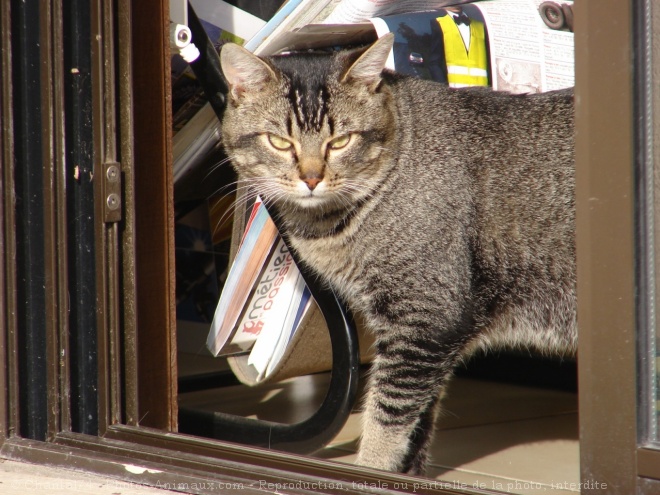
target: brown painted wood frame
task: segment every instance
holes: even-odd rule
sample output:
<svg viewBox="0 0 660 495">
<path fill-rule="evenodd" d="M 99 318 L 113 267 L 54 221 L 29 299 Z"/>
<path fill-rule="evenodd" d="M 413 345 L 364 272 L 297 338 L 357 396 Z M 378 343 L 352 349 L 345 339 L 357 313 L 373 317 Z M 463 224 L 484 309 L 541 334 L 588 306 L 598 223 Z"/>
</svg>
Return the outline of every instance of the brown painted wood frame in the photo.
<svg viewBox="0 0 660 495">
<path fill-rule="evenodd" d="M 96 87 L 97 155 L 120 161 L 125 177 L 125 210 L 122 224 L 97 226 L 101 248 L 96 261 L 103 273 L 99 280 L 99 325 L 105 337 L 99 341 L 99 437 L 70 432 L 66 397 L 67 367 L 50 367 L 51 411 L 48 442 L 29 441 L 16 435 L 17 386 L 14 339 L 18 329 L 14 318 L 16 274 L 12 261 L 15 247 L 13 236 L 11 111 L 10 2 L 0 2 L 0 110 L 4 126 L 1 138 L 0 229 L 0 386 L 8 392 L 0 395 L 0 456 L 48 465 L 74 467 L 133 482 L 188 489 L 193 493 L 217 493 L 219 487 L 242 489 L 241 493 L 262 493 L 270 488 L 289 493 L 347 493 L 368 493 L 380 485 L 379 493 L 409 492 L 414 483 L 426 483 L 416 493 L 487 493 L 310 458 L 176 434 L 176 354 L 174 334 L 171 155 L 167 31 L 167 2 L 152 0 L 94 1 L 95 29 L 98 33 Z M 580 0 L 575 3 L 577 124 L 578 285 L 580 338 L 580 401 L 582 482 L 608 482 L 608 490 L 585 488 L 582 493 L 660 493 L 653 479 L 660 478 L 659 452 L 638 443 L 637 328 L 639 319 L 636 295 L 635 184 L 635 21 L 644 12 L 642 0 Z M 66 283 L 56 249 L 63 236 L 57 229 L 57 194 L 65 193 L 55 180 L 51 206 L 50 248 L 53 295 L 48 316 L 54 320 L 53 342 L 66 331 L 65 305 Z M 57 44 L 58 1 L 40 1 L 54 16 L 45 20 L 44 42 Z M 63 69 L 55 56 L 45 64 L 56 79 Z M 53 112 L 57 112 L 57 91 L 46 97 Z M 45 132 L 58 136 L 57 119 Z M 57 356 L 53 343 L 48 355 Z M 128 465 L 152 469 L 143 471 Z"/>
<path fill-rule="evenodd" d="M 651 357 L 646 355 L 649 334 L 656 335 L 649 315 L 650 304 L 648 284 L 657 284 L 649 272 L 649 234 L 654 227 L 645 211 L 653 199 L 646 193 L 655 168 L 660 162 L 658 154 L 659 132 L 658 77 L 660 28 L 658 2 L 644 1 L 582 1 L 575 2 L 576 128 L 576 144 L 578 288 L 580 438 L 582 493 L 660 494 L 660 452 L 645 442 L 645 411 L 647 407 L 651 369 L 645 365 Z M 655 136 L 655 150 L 649 150 L 649 132 Z M 656 203 L 655 223 L 660 212 Z"/>
<path fill-rule="evenodd" d="M 619 489 L 610 493 L 634 493 L 636 478 L 634 459 L 636 422 L 635 313 L 634 191 L 633 164 L 634 156 L 632 90 L 632 1 L 586 2 L 575 3 L 575 31 L 576 99 L 579 103 L 576 113 L 576 160 L 578 289 L 580 435 L 582 480 L 607 483 Z"/>
<path fill-rule="evenodd" d="M 177 424 L 176 386 L 177 385 L 174 242 L 174 205 L 172 163 L 171 114 L 171 84 L 169 46 L 169 2 L 157 0 L 131 1 L 131 20 L 133 84 L 132 88 L 134 143 L 135 272 L 138 289 L 136 293 L 137 319 L 137 363 L 138 419 L 140 424 L 176 432 Z"/>
</svg>

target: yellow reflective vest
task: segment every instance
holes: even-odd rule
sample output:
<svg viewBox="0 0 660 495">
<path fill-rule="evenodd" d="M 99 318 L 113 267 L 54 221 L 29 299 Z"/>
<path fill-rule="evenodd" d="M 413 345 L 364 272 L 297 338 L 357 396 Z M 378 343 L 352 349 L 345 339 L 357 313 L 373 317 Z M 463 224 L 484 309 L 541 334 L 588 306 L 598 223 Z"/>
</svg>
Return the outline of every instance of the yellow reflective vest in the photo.
<svg viewBox="0 0 660 495">
<path fill-rule="evenodd" d="M 448 81 L 450 87 L 483 86 L 488 86 L 487 57 L 485 39 L 485 29 L 483 23 L 472 19 L 470 23 L 470 40 L 469 51 L 465 46 L 462 36 L 452 16 L 448 14 L 437 19 L 443 34 Z"/>
</svg>

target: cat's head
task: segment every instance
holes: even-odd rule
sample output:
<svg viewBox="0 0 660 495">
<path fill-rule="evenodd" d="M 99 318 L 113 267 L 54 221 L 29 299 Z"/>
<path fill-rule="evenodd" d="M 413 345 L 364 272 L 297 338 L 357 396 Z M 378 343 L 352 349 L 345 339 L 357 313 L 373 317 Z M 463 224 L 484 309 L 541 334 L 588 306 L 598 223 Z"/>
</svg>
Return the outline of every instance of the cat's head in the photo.
<svg viewBox="0 0 660 495">
<path fill-rule="evenodd" d="M 238 45 L 228 44 L 222 47 L 221 65 L 230 88 L 227 109 L 223 119 L 223 144 L 241 178 L 248 180 L 265 199 L 305 208 L 323 208 L 349 205 L 371 193 L 386 172 L 392 156 L 391 142 L 394 134 L 394 120 L 390 91 L 383 81 L 383 70 L 393 42 L 393 36 L 385 36 L 366 50 L 341 52 L 331 55 L 307 54 L 260 59 Z"/>
</svg>

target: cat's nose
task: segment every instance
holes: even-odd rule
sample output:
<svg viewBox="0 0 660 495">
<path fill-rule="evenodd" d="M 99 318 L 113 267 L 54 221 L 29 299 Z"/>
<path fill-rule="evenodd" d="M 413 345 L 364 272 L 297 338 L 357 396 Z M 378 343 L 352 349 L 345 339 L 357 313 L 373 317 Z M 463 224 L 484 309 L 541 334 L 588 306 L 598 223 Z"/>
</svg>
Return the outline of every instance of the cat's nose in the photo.
<svg viewBox="0 0 660 495">
<path fill-rule="evenodd" d="M 310 191 L 314 191 L 320 183 L 324 180 L 325 170 L 324 163 L 322 157 L 316 156 L 309 152 L 305 153 L 303 150 L 303 155 L 300 160 L 299 165 L 299 179 L 304 182 Z"/>
<path fill-rule="evenodd" d="M 319 178 L 313 177 L 315 178 L 309 178 L 303 179 L 303 180 L 311 191 L 313 191 L 321 181 L 321 179 Z"/>
<path fill-rule="evenodd" d="M 323 175 L 316 173 L 308 173 L 301 176 L 301 180 L 306 184 L 310 191 L 313 191 L 323 179 Z"/>
</svg>

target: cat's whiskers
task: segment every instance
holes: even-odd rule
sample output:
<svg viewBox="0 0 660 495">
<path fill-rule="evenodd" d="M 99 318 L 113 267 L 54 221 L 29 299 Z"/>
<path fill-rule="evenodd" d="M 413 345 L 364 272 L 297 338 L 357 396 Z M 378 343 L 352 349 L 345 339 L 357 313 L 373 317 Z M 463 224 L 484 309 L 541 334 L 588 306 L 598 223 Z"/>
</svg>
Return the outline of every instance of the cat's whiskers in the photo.
<svg viewBox="0 0 660 495">
<path fill-rule="evenodd" d="M 237 194 L 233 201 L 227 206 L 226 210 L 220 217 L 215 224 L 214 234 L 223 227 L 225 223 L 232 220 L 235 211 L 239 211 L 244 208 L 249 202 L 255 199 L 256 194 L 251 194 L 239 195 Z"/>
<path fill-rule="evenodd" d="M 278 194 L 281 194 L 278 188 L 272 188 L 268 189 L 260 188 L 257 190 L 254 185 L 245 180 L 240 180 L 235 182 L 235 184 L 246 183 L 237 187 L 237 193 L 240 191 L 247 191 L 247 194 L 238 194 L 232 203 L 227 208 L 225 212 L 216 223 L 214 232 L 220 229 L 224 224 L 228 220 L 233 216 L 234 211 L 240 211 L 246 208 L 247 205 L 256 200 L 257 196 L 261 196 L 265 202 L 278 200 Z"/>
<path fill-rule="evenodd" d="M 209 167 L 209 169 L 205 175 L 203 179 L 204 180 L 208 179 L 209 176 L 214 172 L 224 165 L 230 162 L 235 159 L 235 156 L 228 156 L 223 159 Z"/>
<path fill-rule="evenodd" d="M 245 190 L 253 189 L 254 187 L 252 184 L 244 179 L 240 179 L 229 183 L 217 189 L 212 195 L 218 195 L 222 194 L 225 190 L 230 190 L 238 195 Z"/>
<path fill-rule="evenodd" d="M 232 190 L 237 196 L 220 217 L 216 223 L 214 233 L 224 226 L 231 218 L 235 212 L 245 208 L 247 204 L 251 203 L 258 195 L 272 197 L 277 189 L 271 177 L 252 177 L 248 178 L 240 178 L 221 187 L 216 190 L 212 195 L 220 195 L 227 191 Z M 232 158 L 228 157 L 216 164 L 213 168 L 217 168 Z M 211 172 L 207 172 L 206 179 L 210 176 Z"/>
<path fill-rule="evenodd" d="M 354 203 L 357 196 L 364 199 L 368 199 L 374 196 L 378 189 L 378 185 L 346 179 L 342 185 L 343 190 L 342 192 L 348 197 L 350 202 Z"/>
</svg>

